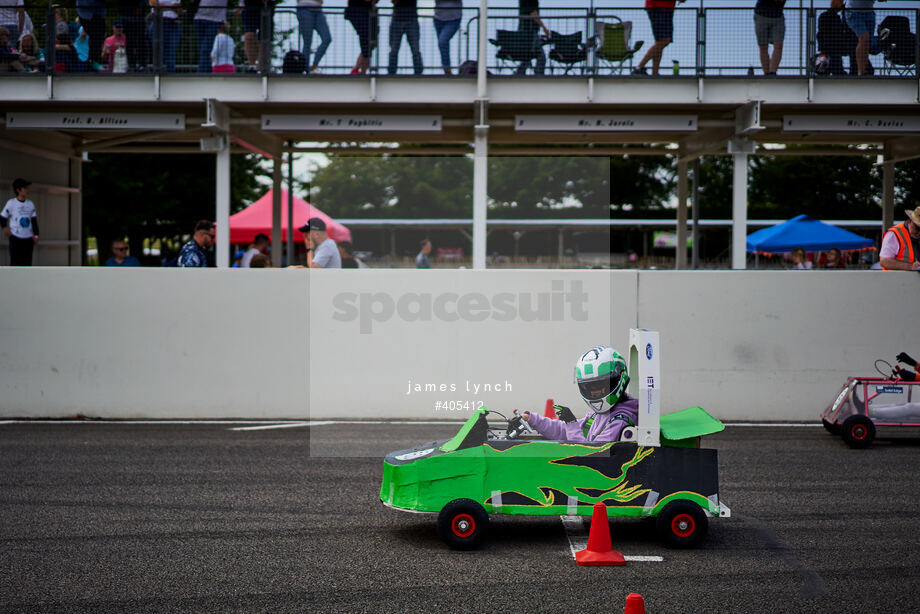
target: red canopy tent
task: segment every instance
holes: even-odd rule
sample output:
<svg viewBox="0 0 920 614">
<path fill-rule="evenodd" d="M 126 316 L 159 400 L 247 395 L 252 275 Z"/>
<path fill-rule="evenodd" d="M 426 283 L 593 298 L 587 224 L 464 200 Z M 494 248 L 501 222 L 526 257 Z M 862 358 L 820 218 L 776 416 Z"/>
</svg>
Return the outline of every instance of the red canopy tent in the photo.
<svg viewBox="0 0 920 614">
<path fill-rule="evenodd" d="M 269 191 L 251 205 L 230 217 L 230 243 L 239 245 L 252 243 L 256 234 L 265 233 L 271 241 L 272 231 L 272 210 L 273 190 Z M 349 229 L 326 214 L 295 195 L 293 201 L 294 241 L 303 242 L 303 235 L 296 229 L 302 226 L 312 217 L 319 217 L 326 222 L 328 236 L 337 242 L 351 241 L 351 234 Z M 287 240 L 288 202 L 287 191 L 281 190 L 281 209 L 282 242 Z"/>
</svg>

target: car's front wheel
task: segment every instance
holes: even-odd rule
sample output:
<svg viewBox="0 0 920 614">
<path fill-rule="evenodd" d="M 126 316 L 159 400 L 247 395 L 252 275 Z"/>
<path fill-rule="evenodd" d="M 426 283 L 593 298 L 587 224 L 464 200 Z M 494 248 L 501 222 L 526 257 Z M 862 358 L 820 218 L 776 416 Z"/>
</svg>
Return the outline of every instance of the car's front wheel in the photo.
<svg viewBox="0 0 920 614">
<path fill-rule="evenodd" d="M 859 414 L 848 417 L 841 426 L 841 433 L 844 440 L 850 447 L 858 449 L 867 448 L 873 441 L 876 433 L 875 424 L 866 416 Z"/>
<path fill-rule="evenodd" d="M 457 499 L 447 504 L 440 513 L 438 519 L 438 532 L 441 537 L 451 548 L 459 550 L 468 550 L 476 548 L 482 541 L 487 533 L 489 521 L 488 515 L 480 504 L 470 499 Z"/>
</svg>

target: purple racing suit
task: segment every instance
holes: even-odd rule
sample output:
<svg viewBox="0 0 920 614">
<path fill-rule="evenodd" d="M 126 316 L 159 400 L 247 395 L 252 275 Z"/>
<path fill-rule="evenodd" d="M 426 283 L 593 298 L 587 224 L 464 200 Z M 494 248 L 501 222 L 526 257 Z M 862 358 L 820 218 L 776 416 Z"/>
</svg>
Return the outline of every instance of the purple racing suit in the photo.
<svg viewBox="0 0 920 614">
<path fill-rule="evenodd" d="M 528 424 L 547 439 L 561 441 L 592 442 L 605 442 L 618 441 L 624 427 L 638 424 L 638 400 L 624 394 L 623 399 L 618 402 L 609 413 L 590 413 L 581 419 L 570 423 L 565 423 L 560 420 L 543 417 L 533 412 L 529 413 Z M 590 424 L 585 424 L 593 417 Z"/>
</svg>

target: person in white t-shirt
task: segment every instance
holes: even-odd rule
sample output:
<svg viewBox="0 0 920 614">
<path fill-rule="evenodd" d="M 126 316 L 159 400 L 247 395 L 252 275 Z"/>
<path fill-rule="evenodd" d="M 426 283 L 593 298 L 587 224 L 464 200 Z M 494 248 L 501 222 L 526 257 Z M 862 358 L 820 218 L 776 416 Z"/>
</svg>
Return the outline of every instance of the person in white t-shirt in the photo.
<svg viewBox="0 0 920 614">
<path fill-rule="evenodd" d="M 15 266 L 32 266 L 32 248 L 38 243 L 39 235 L 37 215 L 34 204 L 28 197 L 30 182 L 21 178 L 16 178 L 13 182 L 14 198 L 9 199 L 0 213 L 0 224 L 4 233 L 9 239 L 10 265 Z"/>
<path fill-rule="evenodd" d="M 269 237 L 263 233 L 260 233 L 255 236 L 253 243 L 247 251 L 243 255 L 240 264 L 240 268 L 250 268 L 253 257 L 259 254 L 265 254 L 269 243 Z"/>
</svg>

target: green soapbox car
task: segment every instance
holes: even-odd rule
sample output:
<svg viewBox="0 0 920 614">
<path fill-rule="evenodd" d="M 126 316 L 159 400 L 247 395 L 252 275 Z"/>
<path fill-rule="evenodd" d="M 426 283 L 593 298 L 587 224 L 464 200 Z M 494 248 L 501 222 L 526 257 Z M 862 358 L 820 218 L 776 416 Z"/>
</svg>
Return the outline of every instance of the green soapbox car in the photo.
<svg viewBox="0 0 920 614">
<path fill-rule="evenodd" d="M 490 514 L 591 516 L 595 502 L 605 503 L 608 517 L 655 517 L 658 534 L 666 546 L 681 548 L 697 546 L 707 533 L 709 516 L 729 517 L 731 511 L 719 499 L 717 450 L 699 448 L 700 437 L 724 430 L 724 425 L 697 406 L 660 417 L 660 446 L 640 446 L 634 441 L 595 443 L 551 441 L 534 437 L 515 437 L 515 419 L 510 420 L 507 429 L 490 426 L 486 418 L 491 412 L 484 407 L 472 414 L 453 438 L 390 453 L 385 457 L 380 499 L 387 507 L 411 512 L 438 513 L 438 533 L 450 547 L 464 551 L 478 546 L 487 533 Z"/>
</svg>

